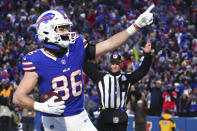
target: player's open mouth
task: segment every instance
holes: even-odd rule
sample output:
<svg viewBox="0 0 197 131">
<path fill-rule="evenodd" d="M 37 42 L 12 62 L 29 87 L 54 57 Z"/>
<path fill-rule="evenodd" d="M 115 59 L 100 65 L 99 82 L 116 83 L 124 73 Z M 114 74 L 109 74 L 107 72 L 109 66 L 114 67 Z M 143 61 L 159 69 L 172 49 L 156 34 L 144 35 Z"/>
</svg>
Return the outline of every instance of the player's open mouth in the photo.
<svg viewBox="0 0 197 131">
<path fill-rule="evenodd" d="M 62 36 L 61 34 L 61 39 L 64 40 L 69 40 L 69 36 Z"/>
</svg>

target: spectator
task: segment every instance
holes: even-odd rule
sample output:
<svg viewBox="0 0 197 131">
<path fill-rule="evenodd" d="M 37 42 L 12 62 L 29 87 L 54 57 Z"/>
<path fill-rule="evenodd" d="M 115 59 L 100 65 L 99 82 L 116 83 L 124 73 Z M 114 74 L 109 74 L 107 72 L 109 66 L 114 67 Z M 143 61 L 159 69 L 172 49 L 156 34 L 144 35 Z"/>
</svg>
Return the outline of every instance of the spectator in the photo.
<svg viewBox="0 0 197 131">
<path fill-rule="evenodd" d="M 34 129 L 34 121 L 36 114 L 35 110 L 31 110 L 29 109 L 23 108 L 22 113 L 22 122 L 23 126 L 21 127 L 23 127 L 23 131 L 33 131 Z M 36 92 L 32 91 L 29 95 L 31 98 L 36 99 L 37 99 L 36 96 Z"/>
<path fill-rule="evenodd" d="M 29 110 L 25 108 L 23 108 L 22 115 L 22 121 L 23 127 L 23 131 L 33 131 L 34 129 L 34 120 L 36 113 L 34 110 Z"/>
<path fill-rule="evenodd" d="M 172 116 L 170 111 L 166 110 L 164 114 L 163 113 L 161 120 L 160 118 L 159 124 L 161 131 L 175 131 L 176 129 L 176 125 L 172 119 Z"/>
<path fill-rule="evenodd" d="M 19 106 L 14 106 L 14 110 L 12 112 L 13 120 L 12 124 L 13 124 L 12 128 L 13 126 L 12 130 L 15 131 L 21 131 L 22 129 L 21 117 L 19 111 Z"/>
<path fill-rule="evenodd" d="M 147 104 L 146 100 L 142 99 L 144 100 L 141 99 L 136 102 L 138 103 L 135 103 L 135 97 L 132 97 L 132 102 L 131 106 L 134 112 L 135 117 L 134 121 L 135 119 L 135 131 L 146 131 L 146 120 L 147 122 L 146 118 L 148 109 L 147 108 Z"/>
<path fill-rule="evenodd" d="M 168 110 L 172 112 L 173 116 L 175 115 L 176 107 L 176 103 L 177 95 L 175 91 L 173 91 L 172 85 L 166 85 L 166 91 L 163 92 L 162 95 L 163 100 L 162 111 L 164 114 L 165 110 Z"/>
<path fill-rule="evenodd" d="M 10 102 L 12 96 L 11 95 L 13 90 L 12 85 L 11 87 L 8 77 L 7 79 L 3 79 L 2 81 L 2 85 L 1 86 L 2 90 L 0 92 L 0 96 L 2 96 L 10 100 L 7 102 Z"/>
<path fill-rule="evenodd" d="M 195 117 L 197 117 L 197 87 L 194 87 L 192 93 L 189 97 L 188 101 L 190 102 L 190 116 Z"/>
<path fill-rule="evenodd" d="M 135 102 L 136 102 L 141 99 L 142 95 L 142 93 L 140 91 L 139 86 L 138 88 L 136 84 L 136 86 L 132 85 L 131 86 L 128 96 L 134 96 L 135 98 Z M 131 101 L 131 97 L 129 97 L 128 99 L 129 103 Z"/>
<path fill-rule="evenodd" d="M 151 99 L 150 106 L 150 110 L 149 114 L 155 116 L 159 116 L 161 115 L 162 107 L 162 92 L 161 88 L 162 90 L 162 85 L 161 80 L 157 80 L 155 86 L 156 87 L 150 88 L 150 87 L 148 88 L 151 93 Z"/>
<path fill-rule="evenodd" d="M 11 131 L 12 125 L 11 116 L 12 118 L 12 111 L 11 111 L 9 103 L 10 103 L 9 100 L 10 99 L 2 95 L 0 97 L 0 129 L 3 131 Z"/>
<path fill-rule="evenodd" d="M 184 84 L 179 84 L 181 85 L 177 86 L 177 90 L 176 90 L 178 94 L 178 96 L 183 96 L 181 95 L 185 92 L 183 91 L 189 92 L 190 88 L 191 88 L 189 84 L 189 79 L 187 77 L 183 77 L 182 79 L 182 83 Z"/>
<path fill-rule="evenodd" d="M 196 62 L 193 66 L 193 71 L 191 77 L 191 81 L 192 87 L 193 87 L 197 86 L 197 64 Z"/>
<path fill-rule="evenodd" d="M 182 97 L 181 95 L 180 97 L 178 105 L 178 116 L 187 117 L 189 115 L 189 111 L 188 96 L 189 95 L 188 91 L 185 90 L 183 93 Z"/>
<path fill-rule="evenodd" d="M 7 101 L 3 101 L 1 98 L 0 102 L 1 100 L 0 107 L 0 129 L 3 131 L 11 131 L 12 125 L 11 116 L 12 118 L 12 113 L 8 105 L 7 105 L 3 103 L 7 103 Z"/>
<path fill-rule="evenodd" d="M 98 110 L 99 106 L 99 96 L 97 91 L 96 88 L 92 88 L 90 92 L 89 93 L 89 98 L 93 101 L 95 102 L 93 103 L 96 103 L 94 108 L 92 109 L 94 110 Z"/>
</svg>

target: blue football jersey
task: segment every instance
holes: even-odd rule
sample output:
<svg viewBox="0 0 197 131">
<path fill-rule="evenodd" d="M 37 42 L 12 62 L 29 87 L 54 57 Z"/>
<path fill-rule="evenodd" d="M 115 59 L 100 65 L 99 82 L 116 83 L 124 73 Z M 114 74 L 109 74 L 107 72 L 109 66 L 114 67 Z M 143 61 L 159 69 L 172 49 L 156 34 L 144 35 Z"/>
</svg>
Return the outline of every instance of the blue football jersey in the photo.
<svg viewBox="0 0 197 131">
<path fill-rule="evenodd" d="M 84 86 L 82 70 L 82 66 L 83 62 L 85 59 L 85 52 L 87 44 L 86 40 L 80 35 L 76 35 L 78 36 L 74 44 L 70 44 L 68 48 L 68 53 L 66 54 L 61 58 L 57 58 L 50 55 L 46 53 L 44 49 L 38 49 L 29 53 L 23 57 L 23 70 L 26 71 L 35 71 L 38 75 L 39 76 L 38 81 L 38 87 L 40 94 L 41 95 L 46 92 L 53 91 L 57 93 L 62 96 L 62 98 L 65 102 L 66 107 L 63 114 L 60 116 L 69 116 L 78 114 L 84 110 Z M 43 115 L 48 116 L 57 116 L 55 115 L 54 115 L 43 113 Z"/>
</svg>

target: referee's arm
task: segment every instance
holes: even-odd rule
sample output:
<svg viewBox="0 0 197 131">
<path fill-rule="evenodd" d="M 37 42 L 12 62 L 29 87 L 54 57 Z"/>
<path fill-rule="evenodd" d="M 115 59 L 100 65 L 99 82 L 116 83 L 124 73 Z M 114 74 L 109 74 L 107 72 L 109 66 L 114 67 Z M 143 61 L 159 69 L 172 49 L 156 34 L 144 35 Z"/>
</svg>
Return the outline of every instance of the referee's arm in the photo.
<svg viewBox="0 0 197 131">
<path fill-rule="evenodd" d="M 132 83 L 130 84 L 133 84 L 137 82 L 143 78 L 143 76 L 145 76 L 147 74 L 152 63 L 152 58 L 151 53 L 145 53 L 145 56 L 143 61 L 141 65 L 137 70 L 130 74 L 127 74 L 127 76 L 128 80 Z"/>
</svg>

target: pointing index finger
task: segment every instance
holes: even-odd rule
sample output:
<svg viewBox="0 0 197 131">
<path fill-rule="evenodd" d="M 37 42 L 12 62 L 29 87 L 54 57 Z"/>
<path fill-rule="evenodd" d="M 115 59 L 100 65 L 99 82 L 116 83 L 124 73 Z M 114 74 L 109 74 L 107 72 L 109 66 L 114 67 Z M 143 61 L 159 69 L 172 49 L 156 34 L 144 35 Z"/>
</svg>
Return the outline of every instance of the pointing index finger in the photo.
<svg viewBox="0 0 197 131">
<path fill-rule="evenodd" d="M 156 6 L 153 4 L 145 11 L 147 12 L 151 12 L 151 10 Z"/>
</svg>

